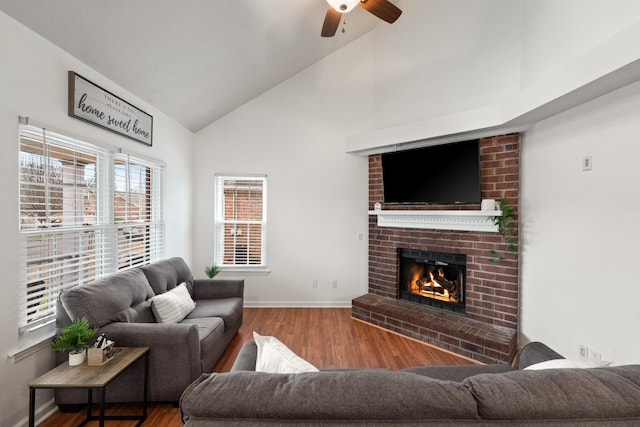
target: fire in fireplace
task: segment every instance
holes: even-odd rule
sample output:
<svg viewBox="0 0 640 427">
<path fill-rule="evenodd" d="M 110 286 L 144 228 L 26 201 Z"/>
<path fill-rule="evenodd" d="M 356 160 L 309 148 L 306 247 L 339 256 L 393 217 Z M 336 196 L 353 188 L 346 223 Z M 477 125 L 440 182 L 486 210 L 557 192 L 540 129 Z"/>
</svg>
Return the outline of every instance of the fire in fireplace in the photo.
<svg viewBox="0 0 640 427">
<path fill-rule="evenodd" d="M 464 295 L 466 276 L 466 254 L 454 254 L 398 248 L 399 264 L 398 281 L 399 297 L 411 301 L 457 312 L 464 313 L 465 309 Z"/>
</svg>

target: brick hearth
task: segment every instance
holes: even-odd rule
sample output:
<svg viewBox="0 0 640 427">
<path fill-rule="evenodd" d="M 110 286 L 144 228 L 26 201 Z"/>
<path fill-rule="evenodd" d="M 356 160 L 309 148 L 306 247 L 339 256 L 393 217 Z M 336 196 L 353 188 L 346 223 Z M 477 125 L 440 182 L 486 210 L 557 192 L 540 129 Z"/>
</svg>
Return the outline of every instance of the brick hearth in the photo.
<svg viewBox="0 0 640 427">
<path fill-rule="evenodd" d="M 502 253 L 506 247 L 500 235 L 490 232 L 434 230 L 386 227 L 378 227 L 376 217 L 372 215 L 369 222 L 369 293 L 353 300 L 352 313 L 354 317 L 483 362 L 510 363 L 515 355 L 518 320 L 518 253 L 508 253 L 507 259 L 496 265 L 489 262 L 491 247 Z M 453 253 L 467 254 L 466 314 L 458 314 L 397 299 L 397 248 L 402 248 Z M 506 197 L 518 212 L 519 180 L 519 134 L 512 134 L 480 139 L 481 197 L 499 199 Z M 383 203 L 382 171 L 380 155 L 371 155 L 369 159 L 369 209 L 373 211 L 375 202 L 382 203 L 382 210 L 432 210 L 479 209 L 479 205 L 456 206 L 446 205 L 409 206 Z"/>
<path fill-rule="evenodd" d="M 415 339 L 432 344 L 478 361 L 488 363 L 511 363 L 516 350 L 516 331 L 509 328 L 492 325 L 478 321 L 462 315 L 433 308 L 402 300 L 383 297 L 369 293 L 353 300 L 352 313 L 353 317 Z"/>
</svg>

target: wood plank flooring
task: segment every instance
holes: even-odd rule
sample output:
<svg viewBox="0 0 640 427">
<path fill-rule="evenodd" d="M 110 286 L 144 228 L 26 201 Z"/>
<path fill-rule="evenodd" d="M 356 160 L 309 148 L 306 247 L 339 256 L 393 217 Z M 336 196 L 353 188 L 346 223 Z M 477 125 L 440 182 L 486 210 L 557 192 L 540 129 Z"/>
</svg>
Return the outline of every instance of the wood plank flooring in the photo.
<svg viewBox="0 0 640 427">
<path fill-rule="evenodd" d="M 243 325 L 220 360 L 213 369 L 214 372 L 225 372 L 229 371 L 242 345 L 253 340 L 253 330 L 262 335 L 275 336 L 297 354 L 319 368 L 356 367 L 383 367 L 395 370 L 418 365 L 461 365 L 475 363 L 470 360 L 350 318 L 351 310 L 346 308 L 245 308 Z M 171 404 L 150 404 L 147 420 L 143 426 L 182 427 L 179 409 Z M 57 412 L 38 426 L 44 427 L 69 427 L 76 426 L 84 419 L 85 411 L 77 413 L 68 413 L 64 414 Z M 114 415 L 139 413 L 139 405 L 108 405 L 107 413 Z M 107 421 L 108 426 L 134 427 L 137 421 Z M 97 422 L 90 422 L 88 426 L 97 425 Z"/>
</svg>

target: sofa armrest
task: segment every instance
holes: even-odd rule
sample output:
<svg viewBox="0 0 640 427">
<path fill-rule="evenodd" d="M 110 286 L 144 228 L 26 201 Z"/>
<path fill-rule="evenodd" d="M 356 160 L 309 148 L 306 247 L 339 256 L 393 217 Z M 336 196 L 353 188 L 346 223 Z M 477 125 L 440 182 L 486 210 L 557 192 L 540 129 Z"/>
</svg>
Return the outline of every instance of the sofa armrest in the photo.
<svg viewBox="0 0 640 427">
<path fill-rule="evenodd" d="M 256 342 L 253 341 L 245 343 L 241 348 L 240 351 L 235 360 L 232 366 L 231 371 L 255 371 L 257 358 L 257 347 Z"/>
<path fill-rule="evenodd" d="M 550 360 L 561 359 L 565 358 L 541 342 L 531 342 L 524 346 L 519 355 L 518 362 L 518 369 L 523 369 L 534 364 Z"/>
<path fill-rule="evenodd" d="M 104 332 L 109 340 L 113 340 L 116 346 L 149 346 L 150 370 L 157 372 L 170 372 L 175 376 L 181 376 L 183 381 L 192 381 L 202 373 L 200 344 L 197 326 L 192 324 L 135 323 L 114 322 L 100 328 L 100 332 Z"/>
<path fill-rule="evenodd" d="M 244 294 L 244 279 L 194 279 L 193 284 L 193 296 L 194 300 L 205 299 L 216 299 L 236 297 L 243 298 Z"/>
</svg>

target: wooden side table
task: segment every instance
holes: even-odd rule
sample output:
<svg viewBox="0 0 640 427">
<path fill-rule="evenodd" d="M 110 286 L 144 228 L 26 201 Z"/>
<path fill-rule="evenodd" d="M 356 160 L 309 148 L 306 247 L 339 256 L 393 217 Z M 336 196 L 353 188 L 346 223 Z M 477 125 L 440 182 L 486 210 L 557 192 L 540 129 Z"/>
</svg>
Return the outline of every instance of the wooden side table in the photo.
<svg viewBox="0 0 640 427">
<path fill-rule="evenodd" d="M 28 384 L 30 393 L 29 412 L 29 427 L 35 427 L 35 398 L 37 389 L 76 388 L 88 388 L 88 400 L 87 417 L 79 426 L 83 425 L 92 420 L 98 420 L 100 427 L 104 426 L 104 420 L 139 420 L 138 427 L 146 420 L 147 415 L 148 369 L 148 347 L 120 347 L 115 349 L 116 353 L 112 360 L 101 366 L 90 366 L 86 364 L 72 367 L 65 363 L 58 366 Z M 143 413 L 139 415 L 124 415 L 104 416 L 105 404 L 104 399 L 106 386 L 131 365 L 144 356 L 143 403 Z M 99 412 L 98 416 L 93 415 L 92 406 L 92 392 L 95 388 L 98 393 Z"/>
</svg>

